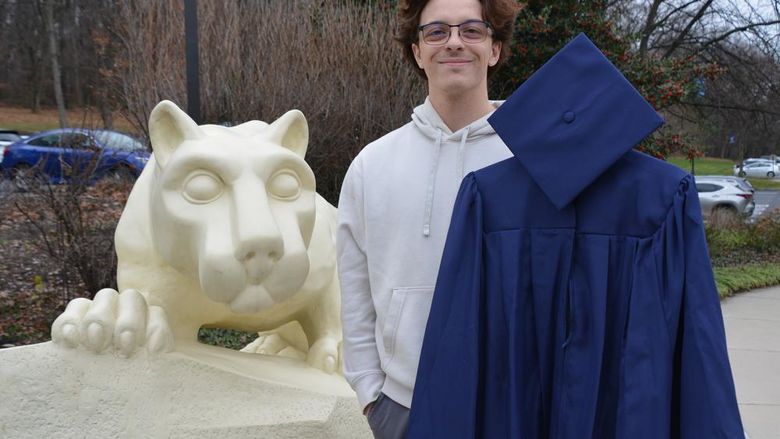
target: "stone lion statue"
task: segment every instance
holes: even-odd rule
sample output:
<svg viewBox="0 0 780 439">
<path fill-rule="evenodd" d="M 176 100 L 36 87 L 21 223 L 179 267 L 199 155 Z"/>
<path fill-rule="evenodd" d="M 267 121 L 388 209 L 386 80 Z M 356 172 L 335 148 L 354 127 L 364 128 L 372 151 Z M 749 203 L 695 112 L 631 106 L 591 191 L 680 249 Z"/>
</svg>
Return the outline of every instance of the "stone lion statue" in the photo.
<svg viewBox="0 0 780 439">
<path fill-rule="evenodd" d="M 304 358 L 312 366 L 332 374 L 339 369 L 341 333 L 334 239 L 336 209 L 315 192 L 315 177 L 304 159 L 308 141 L 308 126 L 301 111 L 289 111 L 271 124 L 254 120 L 231 128 L 213 125 L 198 125 L 172 102 L 163 101 L 151 112 L 149 128 L 154 154 L 133 188 L 115 234 L 118 263 L 118 290 L 101 289 L 92 301 L 82 298 L 72 300 L 51 327 L 54 343 L 73 348 L 83 346 L 97 353 L 112 350 L 129 357 L 143 346 L 151 352 L 167 352 L 197 342 L 198 329 L 205 326 L 267 332 L 247 350 Z"/>
</svg>

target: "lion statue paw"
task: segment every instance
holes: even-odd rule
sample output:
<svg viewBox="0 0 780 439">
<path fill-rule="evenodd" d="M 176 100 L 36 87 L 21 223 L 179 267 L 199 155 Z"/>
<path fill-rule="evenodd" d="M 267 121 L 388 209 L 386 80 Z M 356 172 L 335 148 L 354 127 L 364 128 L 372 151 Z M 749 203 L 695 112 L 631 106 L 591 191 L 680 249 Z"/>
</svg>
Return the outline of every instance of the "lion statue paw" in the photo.
<svg viewBox="0 0 780 439">
<path fill-rule="evenodd" d="M 112 350 L 126 357 L 130 357 L 141 347 L 145 347 L 151 353 L 171 352 L 174 338 L 164 310 L 158 306 L 149 306 L 143 295 L 133 289 L 124 290 L 120 293 L 113 289 L 108 288 L 99 291 L 92 300 L 81 298 L 74 299 L 67 305 L 66 309 L 53 323 L 51 331 L 52 341 L 59 345 L 70 348 L 84 347 L 96 353 Z"/>
</svg>

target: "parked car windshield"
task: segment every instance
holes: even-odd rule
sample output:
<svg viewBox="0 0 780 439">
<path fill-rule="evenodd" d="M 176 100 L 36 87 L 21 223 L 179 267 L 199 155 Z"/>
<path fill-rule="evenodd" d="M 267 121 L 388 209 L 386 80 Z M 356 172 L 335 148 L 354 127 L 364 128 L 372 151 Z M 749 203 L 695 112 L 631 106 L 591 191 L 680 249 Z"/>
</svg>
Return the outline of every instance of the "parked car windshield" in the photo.
<svg viewBox="0 0 780 439">
<path fill-rule="evenodd" d="M 33 146 L 45 147 L 68 148 L 82 149 L 91 147 L 94 143 L 89 136 L 80 132 L 61 132 L 59 133 L 54 133 L 31 138 L 26 141 L 27 144 Z"/>
<path fill-rule="evenodd" d="M 97 141 L 105 147 L 127 151 L 137 151 L 146 149 L 142 143 L 135 139 L 127 135 L 118 132 L 110 131 L 96 131 L 95 134 Z"/>
<path fill-rule="evenodd" d="M 48 135 L 42 135 L 44 136 L 30 138 L 27 142 L 28 145 L 46 147 L 52 147 L 56 146 L 59 142 L 59 134 L 50 134 Z"/>
</svg>

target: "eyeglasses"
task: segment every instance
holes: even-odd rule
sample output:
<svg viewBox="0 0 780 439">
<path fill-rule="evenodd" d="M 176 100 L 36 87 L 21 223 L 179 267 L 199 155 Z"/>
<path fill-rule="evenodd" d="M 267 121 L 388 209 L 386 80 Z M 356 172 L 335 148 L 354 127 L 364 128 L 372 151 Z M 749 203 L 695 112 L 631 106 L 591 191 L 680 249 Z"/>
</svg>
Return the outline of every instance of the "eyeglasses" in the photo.
<svg viewBox="0 0 780 439">
<path fill-rule="evenodd" d="M 430 45 L 443 45 L 448 41 L 451 35 L 451 29 L 457 26 L 459 36 L 464 43 L 474 44 L 483 42 L 487 38 L 489 29 L 493 29 L 489 22 L 477 20 L 467 20 L 469 21 L 454 25 L 438 22 L 434 22 L 419 26 L 418 29 L 422 34 L 422 41 Z"/>
</svg>

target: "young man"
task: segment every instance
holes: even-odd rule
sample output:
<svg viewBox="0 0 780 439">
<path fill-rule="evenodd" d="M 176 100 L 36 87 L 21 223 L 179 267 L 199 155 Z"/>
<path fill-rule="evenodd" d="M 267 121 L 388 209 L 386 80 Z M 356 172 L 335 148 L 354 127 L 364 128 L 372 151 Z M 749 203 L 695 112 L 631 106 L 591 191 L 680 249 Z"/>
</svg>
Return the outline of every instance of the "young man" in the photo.
<svg viewBox="0 0 780 439">
<path fill-rule="evenodd" d="M 413 113 L 411 122 L 366 146 L 351 164 L 343 183 L 339 206 L 339 226 L 337 234 L 338 260 L 342 294 L 344 374 L 357 394 L 375 436 L 379 438 L 401 438 L 405 433 L 419 356 L 437 274 L 455 198 L 464 174 L 512 156 L 486 120 L 500 103 L 488 101 L 487 78 L 507 56 L 514 20 L 519 8 L 516 0 L 401 0 L 399 4 L 399 38 L 406 57 L 427 80 L 429 97 Z"/>
</svg>

